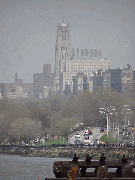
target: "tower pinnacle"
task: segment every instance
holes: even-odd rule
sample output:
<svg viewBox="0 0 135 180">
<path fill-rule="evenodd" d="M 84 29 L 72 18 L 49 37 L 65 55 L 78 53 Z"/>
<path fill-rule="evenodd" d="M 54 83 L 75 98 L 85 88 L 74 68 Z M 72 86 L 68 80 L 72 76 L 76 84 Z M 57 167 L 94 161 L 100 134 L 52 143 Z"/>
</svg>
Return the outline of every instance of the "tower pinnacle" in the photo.
<svg viewBox="0 0 135 180">
<path fill-rule="evenodd" d="M 63 16 L 63 24 L 64 22 L 64 14 Z"/>
</svg>

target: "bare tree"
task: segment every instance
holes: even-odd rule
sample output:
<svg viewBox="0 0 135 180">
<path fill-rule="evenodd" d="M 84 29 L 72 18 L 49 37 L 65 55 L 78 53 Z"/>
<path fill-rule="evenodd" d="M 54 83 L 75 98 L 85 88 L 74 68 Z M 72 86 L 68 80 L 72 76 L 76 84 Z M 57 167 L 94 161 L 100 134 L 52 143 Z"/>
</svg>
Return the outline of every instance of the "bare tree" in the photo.
<svg viewBox="0 0 135 180">
<path fill-rule="evenodd" d="M 25 143 L 28 142 L 33 139 L 39 137 L 37 136 L 41 136 L 42 133 L 41 124 L 40 122 L 32 119 L 24 118 L 17 118 L 16 120 L 11 123 L 11 126 L 9 134 L 11 140 L 12 139 L 13 139 L 17 141 L 17 140 L 21 142 L 23 140 Z"/>
</svg>

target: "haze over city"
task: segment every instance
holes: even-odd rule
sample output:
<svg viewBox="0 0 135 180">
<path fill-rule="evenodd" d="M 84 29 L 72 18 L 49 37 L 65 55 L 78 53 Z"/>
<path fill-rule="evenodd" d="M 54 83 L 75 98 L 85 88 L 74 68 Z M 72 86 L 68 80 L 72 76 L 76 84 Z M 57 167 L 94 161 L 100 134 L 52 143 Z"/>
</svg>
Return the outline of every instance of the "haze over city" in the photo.
<svg viewBox="0 0 135 180">
<path fill-rule="evenodd" d="M 125 68 L 129 62 L 134 70 L 135 68 L 135 52 L 132 50 L 135 45 L 135 0 L 89 0 L 80 1 L 72 0 L 67 1 L 53 0 L 26 0 L 23 1 L 19 0 L 1 0 L 0 3 L 0 54 L 0 83 L 13 83 L 15 73 L 17 73 L 19 79 L 23 79 L 25 83 L 29 82 L 32 83 L 33 79 L 33 73 L 42 73 L 42 64 L 47 63 L 52 64 L 52 72 L 54 72 L 54 62 L 55 64 L 54 56 L 57 33 L 57 26 L 58 22 L 62 23 L 64 18 L 64 23 L 69 22 L 70 28 L 71 47 L 74 48 L 78 47 L 81 48 L 94 48 L 101 49 L 101 55 L 104 60 L 105 57 L 111 61 L 111 68 L 118 68 L 116 67 Z"/>
</svg>

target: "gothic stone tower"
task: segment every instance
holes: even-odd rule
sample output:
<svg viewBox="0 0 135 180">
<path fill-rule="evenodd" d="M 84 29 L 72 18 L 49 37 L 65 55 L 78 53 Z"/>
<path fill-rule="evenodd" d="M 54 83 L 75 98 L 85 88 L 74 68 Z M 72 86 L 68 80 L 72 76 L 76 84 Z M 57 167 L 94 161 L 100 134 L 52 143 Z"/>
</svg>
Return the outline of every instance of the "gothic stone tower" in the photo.
<svg viewBox="0 0 135 180">
<path fill-rule="evenodd" d="M 61 94 L 63 90 L 63 79 L 62 81 L 63 72 L 66 72 L 66 69 L 67 61 L 71 59 L 71 45 L 70 34 L 69 23 L 65 24 L 63 20 L 63 24 L 58 23 L 57 32 L 57 36 L 55 48 L 55 79 L 55 87 L 56 91 L 59 91 L 60 93 Z"/>
</svg>

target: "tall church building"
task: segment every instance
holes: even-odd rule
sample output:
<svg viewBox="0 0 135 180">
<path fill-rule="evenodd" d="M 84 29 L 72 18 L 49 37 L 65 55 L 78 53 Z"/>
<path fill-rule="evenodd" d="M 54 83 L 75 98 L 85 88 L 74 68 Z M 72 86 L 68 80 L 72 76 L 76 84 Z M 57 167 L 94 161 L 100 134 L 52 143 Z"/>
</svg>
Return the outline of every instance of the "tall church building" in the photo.
<svg viewBox="0 0 135 180">
<path fill-rule="evenodd" d="M 77 75 L 78 73 L 82 73 L 86 76 L 89 77 L 94 76 L 93 73 L 98 72 L 99 69 L 102 69 L 103 72 L 111 68 L 111 62 L 105 58 L 104 61 L 101 57 L 101 50 L 99 49 L 84 49 L 80 48 L 72 49 L 71 47 L 70 32 L 70 28 L 69 23 L 65 24 L 64 21 L 62 24 L 58 23 L 57 32 L 57 36 L 55 48 L 55 68 L 54 75 L 55 73 L 54 87 L 54 91 L 60 94 L 63 94 L 67 87 L 72 91 L 73 91 L 73 77 Z"/>
<path fill-rule="evenodd" d="M 69 23 L 65 24 L 63 20 L 63 22 L 62 24 L 58 23 L 57 32 L 57 36 L 55 48 L 55 70 L 54 75 L 55 73 L 55 79 L 54 84 L 55 82 L 55 87 L 56 91 L 62 93 L 63 89 L 63 72 L 66 72 L 67 60 L 68 62 L 71 58 L 71 47 L 70 34 Z"/>
</svg>

